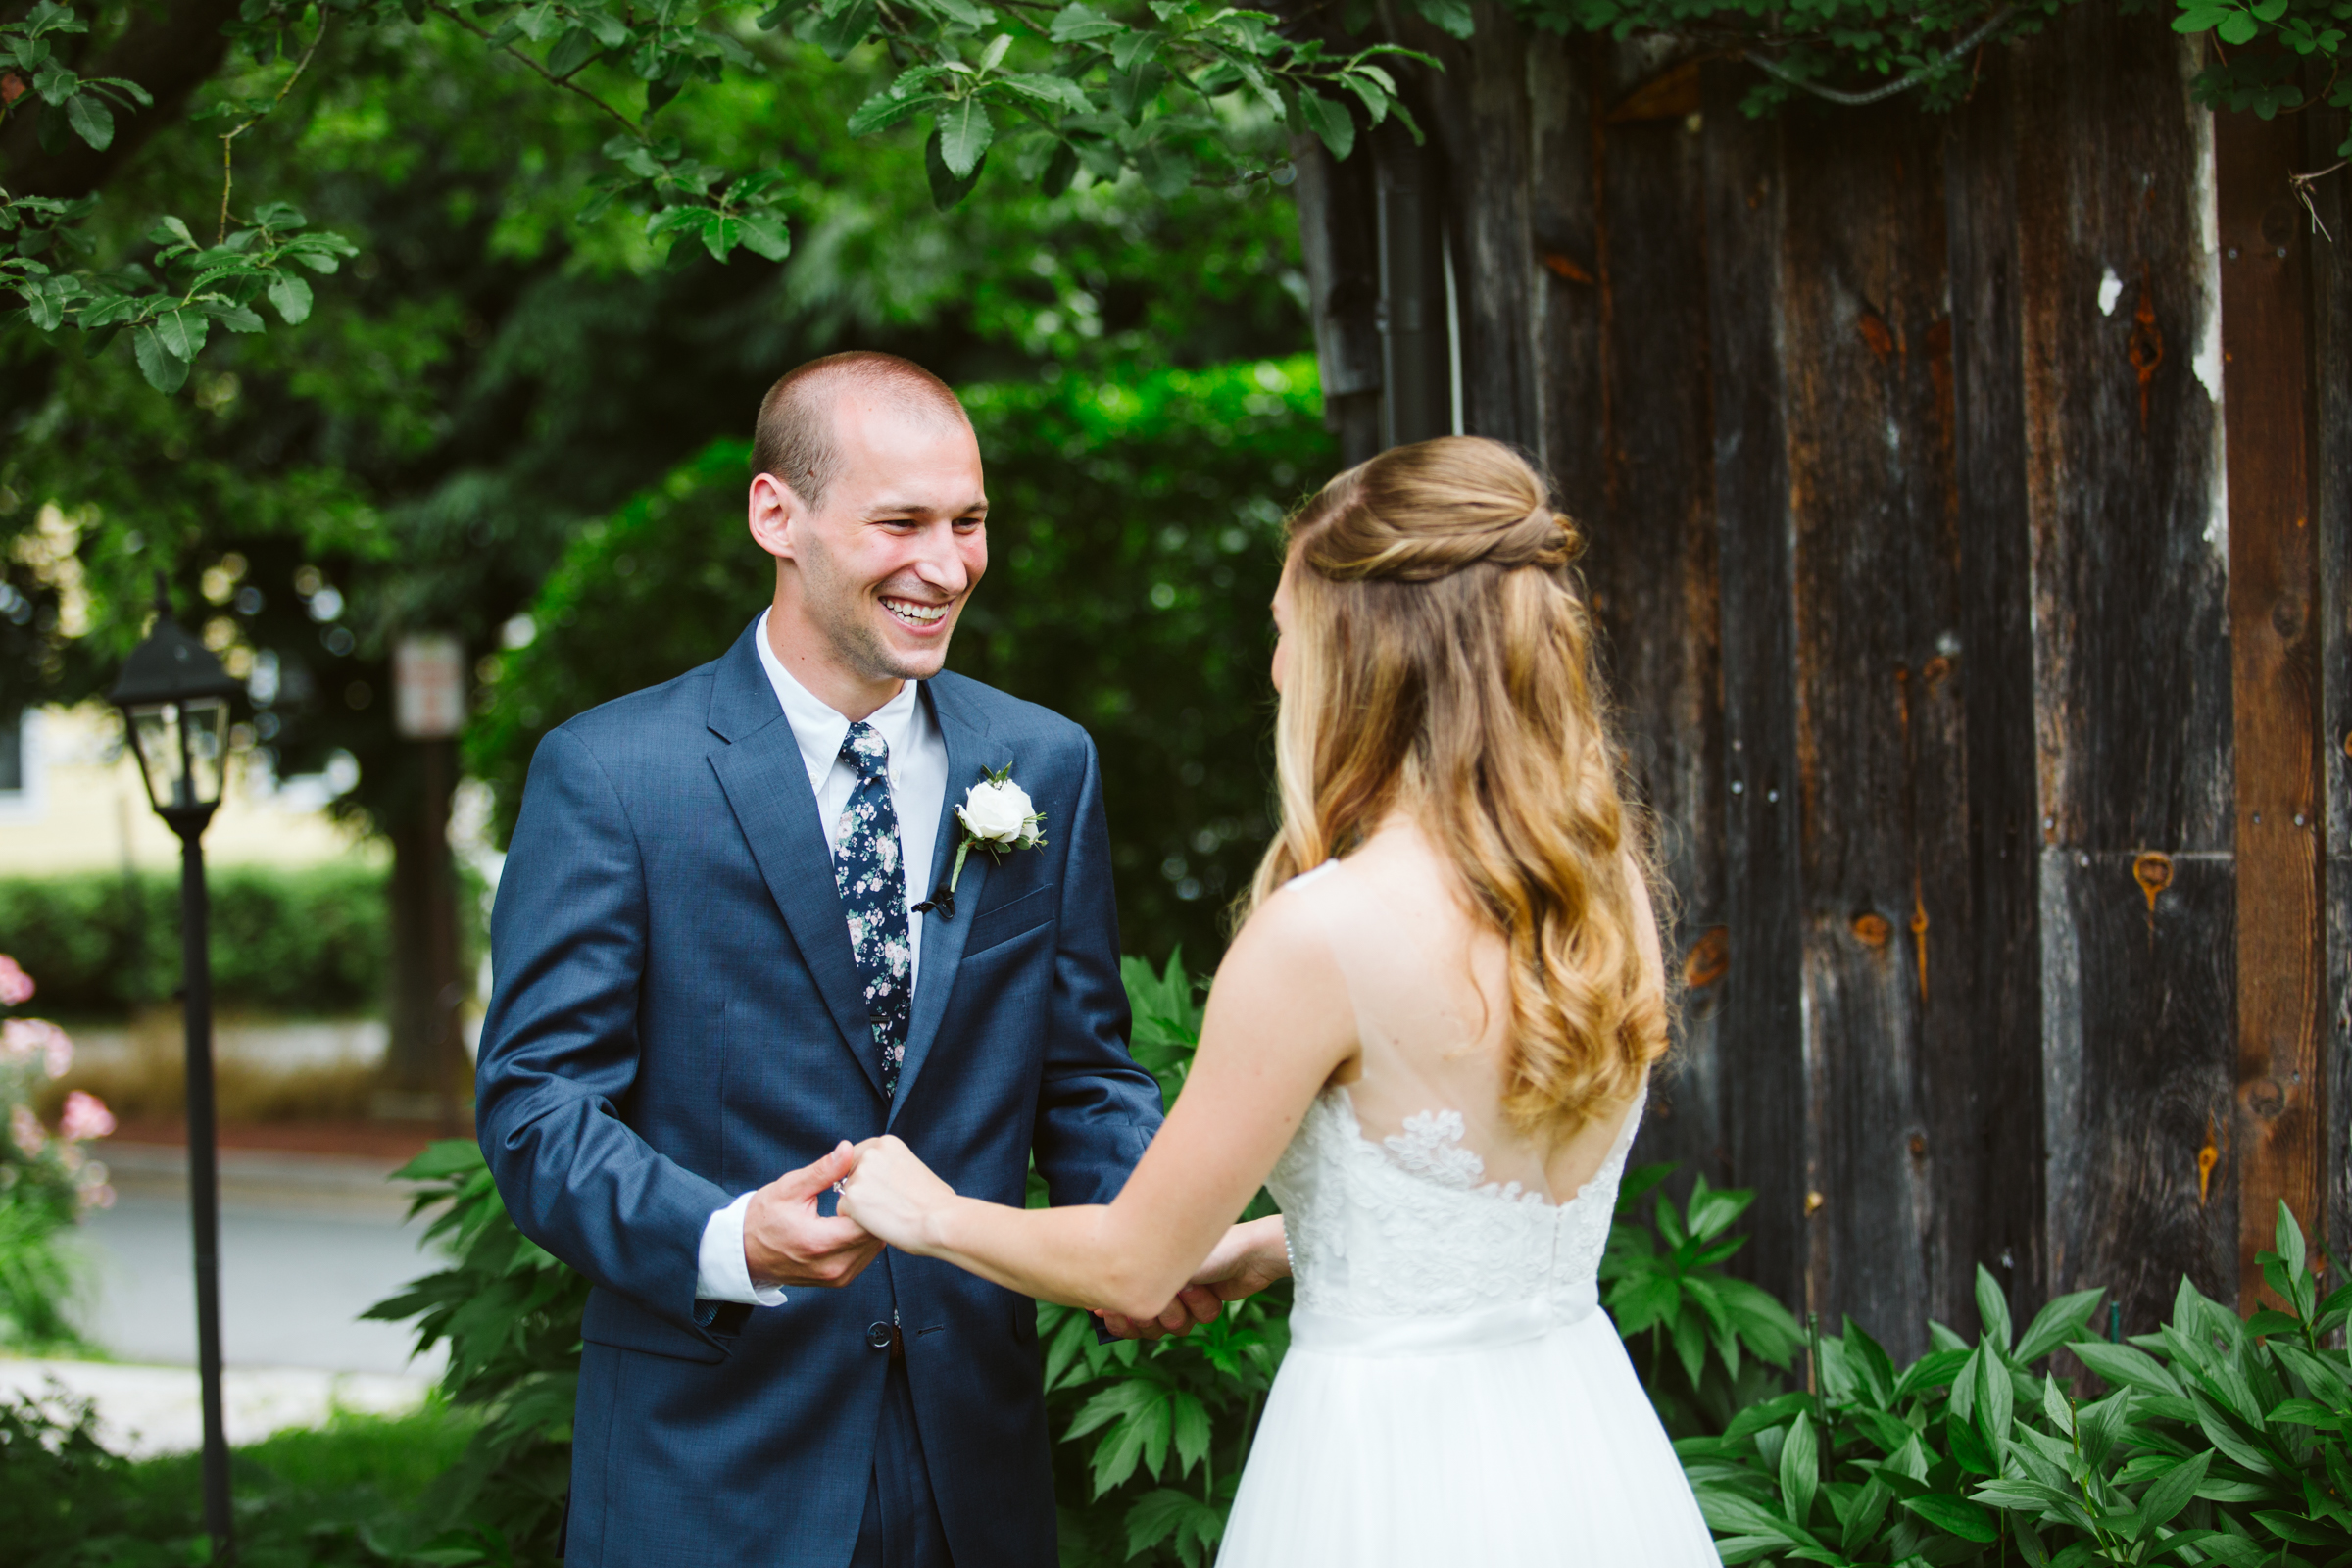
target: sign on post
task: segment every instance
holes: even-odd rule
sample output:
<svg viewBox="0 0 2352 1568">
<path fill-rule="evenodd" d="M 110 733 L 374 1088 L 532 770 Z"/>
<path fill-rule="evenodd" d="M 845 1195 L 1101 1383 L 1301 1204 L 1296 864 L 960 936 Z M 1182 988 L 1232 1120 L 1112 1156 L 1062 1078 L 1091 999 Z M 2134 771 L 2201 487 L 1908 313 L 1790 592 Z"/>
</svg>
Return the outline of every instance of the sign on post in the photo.
<svg viewBox="0 0 2352 1568">
<path fill-rule="evenodd" d="M 402 636 L 395 646 L 396 728 L 404 738 L 422 740 L 450 738 L 462 732 L 466 717 L 466 686 L 463 647 L 457 638 L 447 633 L 415 633 Z"/>
</svg>

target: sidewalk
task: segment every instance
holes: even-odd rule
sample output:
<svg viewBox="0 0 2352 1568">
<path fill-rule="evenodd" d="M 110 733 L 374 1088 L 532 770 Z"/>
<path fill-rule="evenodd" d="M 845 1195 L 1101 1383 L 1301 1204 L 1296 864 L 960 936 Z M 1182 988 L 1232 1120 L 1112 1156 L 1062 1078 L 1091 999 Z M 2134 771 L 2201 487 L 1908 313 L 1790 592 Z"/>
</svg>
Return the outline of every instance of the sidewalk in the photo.
<svg viewBox="0 0 2352 1568">
<path fill-rule="evenodd" d="M 250 1441 L 288 1426 L 319 1424 L 337 1405 L 379 1412 L 415 1408 L 442 1372 L 445 1351 L 413 1361 L 411 1326 L 359 1320 L 363 1311 L 443 1262 L 418 1247 L 424 1224 L 407 1221 L 408 1190 L 386 1179 L 422 1143 L 421 1134 L 366 1153 L 310 1153 L 295 1148 L 221 1150 L 220 1158 L 221 1332 L 232 1441 Z M 97 1148 L 119 1197 L 113 1208 L 90 1212 L 79 1231 L 92 1288 L 77 1316 L 87 1337 L 124 1364 L 0 1361 L 0 1387 L 30 1393 L 50 1375 L 97 1402 L 103 1428 L 128 1451 L 154 1452 L 196 1444 L 194 1284 L 184 1148 L 113 1139 Z M 360 1140 L 329 1132 L 329 1147 L 348 1149 Z"/>
</svg>

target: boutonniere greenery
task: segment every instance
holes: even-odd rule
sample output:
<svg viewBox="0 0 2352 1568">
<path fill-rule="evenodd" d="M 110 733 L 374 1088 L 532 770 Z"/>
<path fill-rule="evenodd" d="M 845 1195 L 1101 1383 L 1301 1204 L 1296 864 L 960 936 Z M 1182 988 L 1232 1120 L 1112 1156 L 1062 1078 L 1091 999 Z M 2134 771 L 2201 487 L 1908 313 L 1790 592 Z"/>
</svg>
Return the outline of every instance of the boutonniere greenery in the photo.
<svg viewBox="0 0 2352 1568">
<path fill-rule="evenodd" d="M 1011 779 L 1009 765 L 984 773 L 982 780 L 969 787 L 965 801 L 954 809 L 959 828 L 958 844 L 947 887 L 918 908 L 937 906 L 946 918 L 953 918 L 955 891 L 967 856 L 976 846 L 998 862 L 1012 850 L 1044 846 L 1045 814 L 1034 809 L 1030 796 Z"/>
</svg>

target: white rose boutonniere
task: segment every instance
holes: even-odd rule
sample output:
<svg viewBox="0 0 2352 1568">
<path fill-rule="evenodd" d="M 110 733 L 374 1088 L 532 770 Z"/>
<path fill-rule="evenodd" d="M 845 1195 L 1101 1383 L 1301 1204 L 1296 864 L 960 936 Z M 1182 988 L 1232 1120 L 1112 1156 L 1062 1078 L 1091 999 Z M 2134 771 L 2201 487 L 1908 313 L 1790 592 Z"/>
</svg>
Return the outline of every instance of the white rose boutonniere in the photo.
<svg viewBox="0 0 2352 1568">
<path fill-rule="evenodd" d="M 967 856 L 975 846 L 999 862 L 1008 851 L 1044 845 L 1045 814 L 1036 810 L 1026 791 L 1011 779 L 1008 766 L 987 773 L 967 790 L 965 801 L 954 809 L 961 833 L 948 885 L 933 901 L 946 917 L 953 918 L 955 890 Z"/>
</svg>

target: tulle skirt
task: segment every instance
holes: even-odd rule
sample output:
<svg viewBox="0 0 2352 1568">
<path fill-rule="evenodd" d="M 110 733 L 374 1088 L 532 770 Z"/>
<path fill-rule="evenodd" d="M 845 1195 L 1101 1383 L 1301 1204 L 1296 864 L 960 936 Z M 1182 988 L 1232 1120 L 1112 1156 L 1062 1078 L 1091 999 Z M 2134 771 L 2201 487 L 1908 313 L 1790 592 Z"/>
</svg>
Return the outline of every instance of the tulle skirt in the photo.
<svg viewBox="0 0 2352 1568">
<path fill-rule="evenodd" d="M 1592 1307 L 1564 1323 L 1546 1302 L 1449 1319 L 1392 1321 L 1338 1318 L 1301 1309 L 1293 1316 L 1293 1345 L 1272 1389 L 1217 1559 L 1218 1568 L 1435 1568 L 1462 1563 L 1520 1568 L 1719 1568 L 1719 1556 L 1676 1457 L 1606 1313 Z"/>
</svg>

